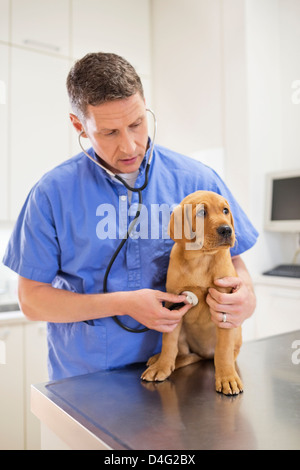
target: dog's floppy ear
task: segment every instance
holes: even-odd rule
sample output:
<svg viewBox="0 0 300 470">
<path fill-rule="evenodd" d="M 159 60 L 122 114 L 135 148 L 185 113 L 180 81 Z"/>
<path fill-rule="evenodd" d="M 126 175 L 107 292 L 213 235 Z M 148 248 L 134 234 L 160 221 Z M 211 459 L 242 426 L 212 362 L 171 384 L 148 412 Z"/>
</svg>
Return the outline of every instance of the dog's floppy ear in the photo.
<svg viewBox="0 0 300 470">
<path fill-rule="evenodd" d="M 235 233 L 234 220 L 231 210 L 230 211 L 230 218 L 233 231 L 233 234 L 232 239 L 233 243 L 232 246 L 234 246 L 236 242 L 236 237 Z"/>
<path fill-rule="evenodd" d="M 231 224 L 234 231 L 234 221 L 231 209 L 229 204 L 227 200 L 225 198 L 225 201 L 229 209 L 230 217 Z"/>
<path fill-rule="evenodd" d="M 233 229 L 234 231 L 234 220 L 231 210 L 230 211 L 231 224 Z"/>
<path fill-rule="evenodd" d="M 179 205 L 174 208 L 174 209 L 171 215 L 168 227 L 168 233 L 171 239 L 175 241 L 182 239 L 182 207 L 183 206 Z"/>
<path fill-rule="evenodd" d="M 185 241 L 189 242 L 195 238 L 196 234 L 196 204 L 194 203 L 187 203 L 189 204 L 184 204 L 184 223 L 183 227 L 184 231 L 183 234 Z"/>
<path fill-rule="evenodd" d="M 168 234 L 174 241 L 179 242 L 188 242 L 195 238 L 195 234 L 193 231 L 193 204 L 181 204 L 176 206 L 171 215 L 169 224 L 168 229 Z"/>
<path fill-rule="evenodd" d="M 228 206 L 230 215 L 230 221 L 233 231 L 233 245 L 232 245 L 233 247 L 236 241 L 235 230 L 234 224 L 234 220 L 230 206 L 227 200 L 225 200 Z"/>
</svg>

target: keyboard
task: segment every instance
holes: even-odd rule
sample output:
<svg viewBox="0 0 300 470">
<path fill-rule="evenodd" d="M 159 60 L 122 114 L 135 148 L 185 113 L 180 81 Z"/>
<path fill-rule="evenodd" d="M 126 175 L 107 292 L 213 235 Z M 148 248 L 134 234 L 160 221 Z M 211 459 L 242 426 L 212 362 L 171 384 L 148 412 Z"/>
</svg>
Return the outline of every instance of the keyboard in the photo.
<svg viewBox="0 0 300 470">
<path fill-rule="evenodd" d="M 265 275 L 276 276 L 285 277 L 300 278 L 300 265 L 296 264 L 292 264 L 288 265 L 279 265 L 270 270 L 263 273 Z"/>
</svg>

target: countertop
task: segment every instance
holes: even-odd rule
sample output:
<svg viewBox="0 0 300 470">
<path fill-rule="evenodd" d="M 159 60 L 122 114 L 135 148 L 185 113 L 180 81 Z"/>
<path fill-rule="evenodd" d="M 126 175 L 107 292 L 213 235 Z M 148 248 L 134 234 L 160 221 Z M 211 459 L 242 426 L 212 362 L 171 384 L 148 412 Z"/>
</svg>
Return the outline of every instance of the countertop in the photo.
<svg viewBox="0 0 300 470">
<path fill-rule="evenodd" d="M 5 299 L 4 301 L 0 297 L 0 327 L 9 325 L 13 324 L 17 324 L 28 323 L 29 321 L 24 315 L 20 309 L 19 305 L 16 299 Z"/>
<path fill-rule="evenodd" d="M 286 277 L 273 276 L 260 274 L 257 274 L 252 276 L 252 278 L 254 285 L 275 286 L 277 286 L 283 288 L 290 288 L 299 289 L 300 287 L 300 278 Z"/>
<path fill-rule="evenodd" d="M 167 381 L 160 383 L 144 383 L 139 379 L 144 366 L 139 365 L 120 370 L 105 371 L 32 386 L 32 412 L 72 449 L 114 449 L 137 450 L 141 449 L 156 450 L 219 449 L 300 449 L 300 331 L 251 342 L 243 344 L 237 363 L 244 385 L 244 393 L 231 398 L 214 392 L 214 367 L 212 361 L 204 361 L 175 371 Z"/>
</svg>

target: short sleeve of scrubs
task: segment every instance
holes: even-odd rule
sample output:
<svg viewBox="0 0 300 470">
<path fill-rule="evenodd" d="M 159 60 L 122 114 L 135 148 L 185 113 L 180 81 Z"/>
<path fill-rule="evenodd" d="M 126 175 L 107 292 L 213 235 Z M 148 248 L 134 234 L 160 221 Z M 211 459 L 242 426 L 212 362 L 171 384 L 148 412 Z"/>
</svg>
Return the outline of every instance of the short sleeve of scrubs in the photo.
<svg viewBox="0 0 300 470">
<path fill-rule="evenodd" d="M 37 184 L 30 192 L 20 214 L 12 234 L 11 240 L 4 257 L 3 262 L 16 272 L 21 276 L 29 279 L 47 283 L 51 283 L 56 274 L 60 268 L 59 263 L 60 251 L 52 215 L 51 207 L 48 198 Z"/>
</svg>

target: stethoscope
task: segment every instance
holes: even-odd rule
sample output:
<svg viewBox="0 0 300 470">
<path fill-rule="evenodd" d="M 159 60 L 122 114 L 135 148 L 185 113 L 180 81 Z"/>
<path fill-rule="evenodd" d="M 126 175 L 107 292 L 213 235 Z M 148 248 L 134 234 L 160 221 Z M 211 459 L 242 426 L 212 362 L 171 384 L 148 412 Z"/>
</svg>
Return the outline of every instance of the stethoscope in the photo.
<svg viewBox="0 0 300 470">
<path fill-rule="evenodd" d="M 149 109 L 145 109 L 152 114 L 154 122 L 154 127 L 153 134 L 149 156 L 146 166 L 145 173 L 145 177 L 143 185 L 138 188 L 133 188 L 118 174 L 113 173 L 102 165 L 86 152 L 81 142 L 81 137 L 85 130 L 81 131 L 78 137 L 79 144 L 84 154 L 97 165 L 103 169 L 111 176 L 119 181 L 130 191 L 134 192 L 138 192 L 138 206 L 137 211 L 134 218 L 130 224 L 127 232 L 125 236 L 122 240 L 114 253 L 111 258 L 106 270 L 103 281 L 103 293 L 107 293 L 107 279 L 112 266 L 119 253 L 126 242 L 129 236 L 137 222 L 140 215 L 141 208 L 142 204 L 142 192 L 146 187 L 148 183 L 149 171 L 153 155 L 155 139 L 156 138 L 157 124 L 156 116 L 152 110 L 148 108 Z M 113 316 L 114 321 L 121 327 L 127 331 L 134 333 L 140 333 L 150 330 L 146 327 L 134 329 L 127 326 L 122 323 L 117 316 Z"/>
<path fill-rule="evenodd" d="M 148 183 L 149 170 L 153 156 L 154 146 L 157 128 L 157 121 L 154 112 L 149 108 L 145 110 L 152 114 L 154 122 L 154 127 L 153 134 L 149 156 L 146 166 L 145 173 L 145 177 L 143 185 L 138 188 L 131 187 L 123 178 L 107 169 L 86 152 L 81 142 L 81 137 L 85 130 L 81 131 L 78 137 L 80 147 L 85 155 L 97 165 L 103 169 L 114 178 L 120 181 L 129 191 L 138 192 L 138 208 L 133 220 L 130 224 L 127 232 L 112 256 L 106 270 L 103 281 L 103 293 L 107 293 L 107 279 L 112 266 L 119 253 L 124 245 L 137 222 L 140 214 L 142 203 L 142 192 L 146 187 Z M 143 333 L 150 329 L 146 327 L 133 329 L 127 326 L 122 323 L 117 316 L 112 316 L 113 320 L 121 327 L 125 330 L 132 333 Z M 181 294 L 185 294 L 187 302 L 195 306 L 198 302 L 198 297 L 192 292 L 186 291 Z M 178 309 L 185 305 L 183 301 L 182 303 L 176 303 L 167 308 L 171 310 Z"/>
</svg>

